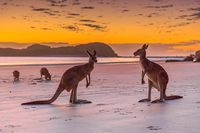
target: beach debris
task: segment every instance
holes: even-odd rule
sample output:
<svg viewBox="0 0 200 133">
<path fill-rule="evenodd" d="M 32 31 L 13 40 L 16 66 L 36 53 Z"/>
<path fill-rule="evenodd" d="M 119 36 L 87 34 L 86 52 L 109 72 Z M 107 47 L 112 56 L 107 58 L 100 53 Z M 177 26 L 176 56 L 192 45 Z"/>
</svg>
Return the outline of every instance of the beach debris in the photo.
<svg viewBox="0 0 200 133">
<path fill-rule="evenodd" d="M 72 119 L 70 117 L 69 119 L 65 119 L 65 121 L 71 121 Z"/>
<path fill-rule="evenodd" d="M 147 128 L 150 130 L 160 130 L 163 129 L 157 126 L 148 126 Z"/>
</svg>

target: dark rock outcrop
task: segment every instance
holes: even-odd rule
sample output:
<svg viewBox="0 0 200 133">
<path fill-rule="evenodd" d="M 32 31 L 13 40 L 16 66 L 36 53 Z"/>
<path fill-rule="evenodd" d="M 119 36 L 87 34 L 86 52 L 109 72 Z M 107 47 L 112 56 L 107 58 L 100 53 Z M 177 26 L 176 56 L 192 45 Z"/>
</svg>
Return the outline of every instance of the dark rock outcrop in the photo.
<svg viewBox="0 0 200 133">
<path fill-rule="evenodd" d="M 193 61 L 194 59 L 194 55 L 191 54 L 191 55 L 185 57 L 183 61 Z"/>
<path fill-rule="evenodd" d="M 195 53 L 195 57 L 194 62 L 200 62 L 200 50 Z"/>
</svg>

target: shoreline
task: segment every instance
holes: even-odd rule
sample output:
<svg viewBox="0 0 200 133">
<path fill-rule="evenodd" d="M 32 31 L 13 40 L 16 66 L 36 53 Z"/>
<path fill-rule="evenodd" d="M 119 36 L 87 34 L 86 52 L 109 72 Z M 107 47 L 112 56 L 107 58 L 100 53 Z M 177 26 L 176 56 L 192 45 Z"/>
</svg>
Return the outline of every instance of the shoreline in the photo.
<svg viewBox="0 0 200 133">
<path fill-rule="evenodd" d="M 24 57 L 26 58 L 20 57 L 7 57 L 1 58 L 0 56 L 0 67 L 4 67 L 19 66 L 51 66 L 70 65 L 78 65 L 82 64 L 87 63 L 88 59 L 87 57 L 79 57 L 81 58 L 73 57 L 66 58 L 64 57 L 44 57 L 40 59 L 41 58 L 33 57 Z M 131 57 L 127 58 L 119 57 L 115 58 L 109 57 L 99 57 L 98 59 L 98 63 L 96 64 L 133 64 L 138 62 L 139 60 L 139 58 L 135 57 Z M 150 60 L 156 62 L 164 62 L 167 60 L 173 59 L 180 60 L 181 58 L 162 57 L 158 58 L 160 57 L 155 58 L 153 57 L 149 57 Z"/>
<path fill-rule="evenodd" d="M 18 64 L 14 65 L 16 64 L 10 65 L 0 65 L 0 67 L 13 67 L 18 66 L 16 67 L 23 66 L 56 66 L 71 65 L 81 65 L 86 63 L 88 62 L 85 62 L 81 63 L 60 63 L 46 64 Z M 117 64 L 136 64 L 139 62 L 137 61 L 132 61 L 128 62 L 107 62 L 95 63 L 99 65 L 114 64 L 112 65 Z M 159 61 L 155 61 L 153 62 L 162 63 L 169 63 L 164 61 L 164 60 L 157 60 Z"/>
</svg>

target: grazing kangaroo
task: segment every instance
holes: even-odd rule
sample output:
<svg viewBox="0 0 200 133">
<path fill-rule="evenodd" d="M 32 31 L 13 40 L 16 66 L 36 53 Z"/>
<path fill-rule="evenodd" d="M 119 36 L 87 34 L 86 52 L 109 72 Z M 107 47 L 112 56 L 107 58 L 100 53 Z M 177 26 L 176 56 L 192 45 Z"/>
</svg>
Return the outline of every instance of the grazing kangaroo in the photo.
<svg viewBox="0 0 200 133">
<path fill-rule="evenodd" d="M 42 77 L 44 74 L 45 80 L 51 80 L 51 76 L 47 68 L 43 67 L 43 69 L 42 67 L 40 71 L 41 77 L 42 80 Z"/>
<path fill-rule="evenodd" d="M 20 72 L 16 70 L 14 71 L 13 72 L 14 82 L 19 81 Z"/>
<path fill-rule="evenodd" d="M 143 99 L 138 102 L 147 102 L 151 101 L 151 91 L 152 87 L 156 88 L 159 92 L 160 90 L 160 99 L 158 99 L 151 102 L 153 103 L 164 102 L 164 100 L 170 100 L 183 98 L 182 96 L 174 95 L 170 96 L 166 96 L 166 92 L 167 86 L 169 80 L 167 72 L 165 71 L 163 67 L 158 64 L 155 63 L 151 61 L 146 58 L 146 50 L 148 47 L 148 45 L 144 44 L 141 49 L 138 49 L 135 53 L 134 51 L 134 56 L 139 56 L 140 58 L 139 62 L 142 69 L 142 76 L 141 83 L 143 84 L 145 83 L 144 78 L 145 74 L 147 75 L 148 79 L 148 97 L 147 99 Z"/>
<path fill-rule="evenodd" d="M 71 90 L 70 103 L 74 104 L 82 102 L 84 100 L 77 100 L 77 89 L 79 82 L 86 78 L 86 86 L 87 88 L 90 84 L 90 74 L 94 68 L 94 63 L 98 62 L 97 61 L 96 54 L 96 50 L 92 55 L 91 53 L 87 51 L 87 52 L 89 56 L 89 62 L 85 64 L 77 66 L 75 66 L 69 69 L 64 73 L 62 77 L 59 85 L 54 95 L 51 99 L 47 100 L 39 101 L 35 101 L 26 103 L 22 103 L 22 105 L 40 104 L 50 104 L 56 100 L 61 93 L 62 92 L 65 90 L 68 92 L 70 92 Z M 87 102 L 87 101 L 86 99 L 85 102 Z M 88 101 L 90 103 L 92 102 L 90 102 Z"/>
</svg>

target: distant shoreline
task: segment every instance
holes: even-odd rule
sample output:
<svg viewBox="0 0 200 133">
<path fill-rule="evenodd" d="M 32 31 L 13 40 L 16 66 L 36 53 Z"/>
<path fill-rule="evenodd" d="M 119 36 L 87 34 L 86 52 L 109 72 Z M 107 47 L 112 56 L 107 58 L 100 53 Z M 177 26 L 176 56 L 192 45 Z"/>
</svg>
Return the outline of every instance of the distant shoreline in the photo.
<svg viewBox="0 0 200 133">
<path fill-rule="evenodd" d="M 0 57 L 0 67 L 26 66 L 51 66 L 70 65 L 78 65 L 86 63 L 88 59 L 86 58 L 88 57 L 59 57 L 61 58 L 57 57 L 28 57 L 30 56 L 23 57 L 19 56 L 21 57 L 13 57 L 13 60 L 12 57 Z M 137 57 L 99 57 L 99 62 L 96 64 L 136 64 L 139 60 L 139 58 Z M 151 60 L 155 62 L 164 62 L 168 59 L 173 59 L 171 58 L 173 57 L 147 57 Z M 183 58 L 178 58 L 172 58 L 175 59 L 179 60 Z M 4 61 L 5 59 L 5 63 Z"/>
</svg>

